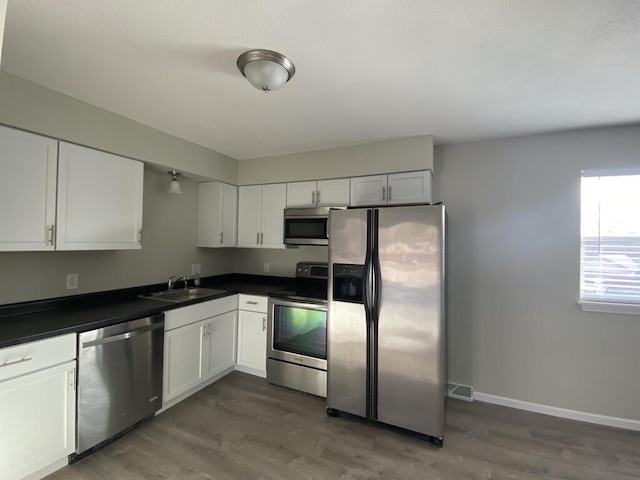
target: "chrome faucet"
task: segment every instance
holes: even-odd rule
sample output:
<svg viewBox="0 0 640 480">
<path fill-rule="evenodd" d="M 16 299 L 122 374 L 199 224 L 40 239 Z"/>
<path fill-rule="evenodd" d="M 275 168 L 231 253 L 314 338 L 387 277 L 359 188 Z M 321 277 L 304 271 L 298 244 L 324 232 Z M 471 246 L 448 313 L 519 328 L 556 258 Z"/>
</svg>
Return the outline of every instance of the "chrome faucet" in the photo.
<svg viewBox="0 0 640 480">
<path fill-rule="evenodd" d="M 175 276 L 172 276 L 168 279 L 167 284 L 167 290 L 172 290 L 175 284 L 176 284 L 181 281 L 184 281 L 184 287 L 186 290 L 187 286 L 187 277 L 183 276 L 175 280 Z"/>
</svg>

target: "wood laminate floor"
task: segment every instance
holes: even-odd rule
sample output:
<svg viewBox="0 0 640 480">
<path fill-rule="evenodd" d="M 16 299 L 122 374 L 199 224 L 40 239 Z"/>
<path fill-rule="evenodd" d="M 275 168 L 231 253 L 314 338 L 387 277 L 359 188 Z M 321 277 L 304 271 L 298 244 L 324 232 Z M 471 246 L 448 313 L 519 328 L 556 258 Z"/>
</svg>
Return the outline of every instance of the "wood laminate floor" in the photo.
<svg viewBox="0 0 640 480">
<path fill-rule="evenodd" d="M 327 417 L 324 399 L 268 384 L 265 380 L 238 372 L 234 372 L 158 416 L 107 447 L 49 476 L 47 480 L 142 479 L 252 479 L 422 479 L 517 479 L 636 480 L 640 478 L 640 433 L 586 424 L 487 404 L 449 400 L 448 405 L 444 448 L 440 449 L 424 441 L 405 434 L 350 419 Z"/>
</svg>

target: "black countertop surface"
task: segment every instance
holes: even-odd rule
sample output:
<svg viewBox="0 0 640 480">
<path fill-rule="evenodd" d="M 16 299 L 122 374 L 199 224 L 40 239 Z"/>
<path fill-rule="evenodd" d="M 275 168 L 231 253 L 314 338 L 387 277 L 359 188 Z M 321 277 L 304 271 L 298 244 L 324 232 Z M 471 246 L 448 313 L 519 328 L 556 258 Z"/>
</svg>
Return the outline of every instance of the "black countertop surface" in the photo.
<svg viewBox="0 0 640 480">
<path fill-rule="evenodd" d="M 152 315 L 162 312 L 239 293 L 266 296 L 271 292 L 295 285 L 295 279 L 291 278 L 236 274 L 202 278 L 202 287 L 226 290 L 218 295 L 177 303 L 173 303 L 147 298 L 140 298 L 139 295 L 145 294 L 166 289 L 166 285 L 162 284 L 45 300 L 0 306 L 0 348 L 68 333 L 81 332 Z"/>
</svg>

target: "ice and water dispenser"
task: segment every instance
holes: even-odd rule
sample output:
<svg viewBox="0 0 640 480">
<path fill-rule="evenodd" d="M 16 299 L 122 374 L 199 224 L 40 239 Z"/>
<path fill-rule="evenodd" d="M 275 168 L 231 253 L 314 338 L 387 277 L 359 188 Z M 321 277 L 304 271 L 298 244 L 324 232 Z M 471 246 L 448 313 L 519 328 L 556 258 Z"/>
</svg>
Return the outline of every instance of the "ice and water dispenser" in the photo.
<svg viewBox="0 0 640 480">
<path fill-rule="evenodd" d="M 363 287 L 364 279 L 364 265 L 348 264 L 333 264 L 333 300 L 360 304 L 364 303 L 364 291 Z"/>
</svg>

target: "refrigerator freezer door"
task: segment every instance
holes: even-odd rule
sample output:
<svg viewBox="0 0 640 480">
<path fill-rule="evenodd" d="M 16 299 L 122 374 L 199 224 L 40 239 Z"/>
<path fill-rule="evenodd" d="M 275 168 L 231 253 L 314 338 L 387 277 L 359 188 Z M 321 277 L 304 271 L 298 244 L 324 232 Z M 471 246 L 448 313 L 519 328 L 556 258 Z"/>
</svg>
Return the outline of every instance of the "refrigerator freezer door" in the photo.
<svg viewBox="0 0 640 480">
<path fill-rule="evenodd" d="M 327 407 L 365 417 L 367 413 L 367 371 L 367 324 L 364 304 L 337 301 L 333 300 L 334 284 L 334 264 L 364 265 L 366 260 L 367 244 L 367 209 L 356 210 L 331 210 L 329 218 L 329 297 L 327 328 Z"/>
<path fill-rule="evenodd" d="M 377 420 L 392 425 L 435 437 L 442 437 L 444 428 L 444 271 L 444 206 L 414 206 L 378 209 L 379 229 L 378 246 L 380 275 L 378 324 L 377 379 Z"/>
</svg>

